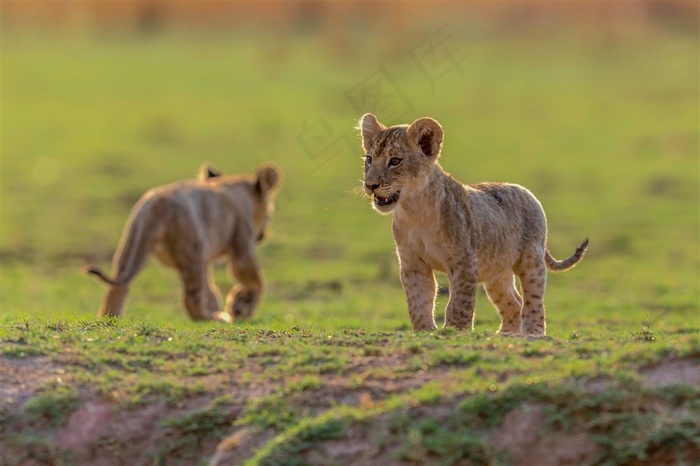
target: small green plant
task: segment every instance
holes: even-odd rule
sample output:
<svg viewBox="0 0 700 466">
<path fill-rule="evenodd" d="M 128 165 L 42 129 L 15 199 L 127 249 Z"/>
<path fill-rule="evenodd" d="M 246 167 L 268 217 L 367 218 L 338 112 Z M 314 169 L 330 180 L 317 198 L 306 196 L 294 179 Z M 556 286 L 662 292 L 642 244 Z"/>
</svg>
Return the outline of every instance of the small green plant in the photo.
<svg viewBox="0 0 700 466">
<path fill-rule="evenodd" d="M 309 464 L 302 458 L 301 454 L 315 448 L 318 443 L 339 437 L 347 426 L 347 420 L 341 417 L 329 416 L 324 416 L 317 418 L 304 420 L 279 436 L 258 453 L 252 460 L 245 465 L 275 466 L 280 465 L 302 465 Z"/>
<path fill-rule="evenodd" d="M 70 415 L 81 403 L 79 394 L 76 390 L 70 389 L 63 389 L 53 393 L 48 393 L 34 397 L 25 403 L 22 409 L 23 416 L 25 421 L 31 424 L 42 423 L 47 423 L 51 426 L 56 426 L 63 425 L 67 420 Z"/>
<path fill-rule="evenodd" d="M 639 330 L 633 333 L 634 338 L 641 341 L 652 342 L 656 340 L 656 336 L 651 328 L 650 315 L 648 312 L 645 316 L 643 321 Z"/>
<path fill-rule="evenodd" d="M 179 451 L 183 451 L 190 454 L 203 442 L 210 439 L 222 439 L 232 424 L 233 416 L 229 411 L 219 406 L 214 405 L 196 410 L 179 417 L 166 419 L 161 423 L 167 428 L 165 433 L 167 440 L 158 452 L 159 456 L 165 458 Z"/>
<path fill-rule="evenodd" d="M 302 416 L 304 410 L 289 403 L 284 395 L 276 394 L 261 398 L 249 400 L 246 406 L 243 417 L 236 421 L 236 425 L 254 425 L 265 428 L 272 428 L 278 430 L 284 429 L 296 423 Z"/>
<path fill-rule="evenodd" d="M 175 406 L 189 397 L 200 394 L 205 393 L 205 387 L 202 382 L 186 383 L 174 380 L 171 378 L 153 378 L 152 376 L 141 374 L 140 379 L 135 385 L 130 388 L 131 396 L 130 400 L 132 404 L 143 404 L 148 403 L 155 399 L 164 401 L 171 407 Z"/>
</svg>

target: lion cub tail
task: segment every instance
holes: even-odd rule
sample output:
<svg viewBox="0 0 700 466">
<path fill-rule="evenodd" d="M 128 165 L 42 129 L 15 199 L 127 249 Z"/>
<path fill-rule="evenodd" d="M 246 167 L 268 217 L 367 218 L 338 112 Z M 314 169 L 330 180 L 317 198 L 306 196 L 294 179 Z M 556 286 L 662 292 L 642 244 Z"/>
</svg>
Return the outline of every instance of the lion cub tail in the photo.
<svg viewBox="0 0 700 466">
<path fill-rule="evenodd" d="M 87 266 L 83 268 L 84 272 L 95 276 L 105 283 L 113 286 L 119 284 L 113 280 L 106 275 L 102 270 L 96 267 Z"/>
<path fill-rule="evenodd" d="M 110 278 L 98 267 L 90 266 L 84 267 L 83 271 L 98 278 L 103 282 L 111 286 L 126 286 L 144 266 L 148 257 L 150 249 L 159 230 L 159 225 L 163 220 L 157 216 L 157 211 L 153 212 L 153 203 L 159 204 L 168 201 L 160 200 L 142 199 L 135 207 L 122 235 L 121 239 L 114 256 L 114 278 Z"/>
<path fill-rule="evenodd" d="M 589 243 L 588 237 L 577 247 L 575 252 L 569 257 L 560 261 L 556 260 L 547 249 L 545 253 L 546 264 L 548 269 L 556 271 L 564 271 L 573 267 L 583 258 Z"/>
</svg>

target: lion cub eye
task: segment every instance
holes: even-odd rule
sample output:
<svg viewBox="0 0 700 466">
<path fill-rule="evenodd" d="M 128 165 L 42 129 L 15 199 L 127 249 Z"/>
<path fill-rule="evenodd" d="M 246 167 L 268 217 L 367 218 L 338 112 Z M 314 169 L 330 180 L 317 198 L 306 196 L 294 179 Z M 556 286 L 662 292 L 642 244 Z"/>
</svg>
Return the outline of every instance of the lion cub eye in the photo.
<svg viewBox="0 0 700 466">
<path fill-rule="evenodd" d="M 370 166 L 372 163 L 372 157 L 368 155 L 366 156 L 365 157 L 365 162 L 367 166 Z"/>
<path fill-rule="evenodd" d="M 402 159 L 397 157 L 392 157 L 388 162 L 388 166 L 391 167 L 397 167 L 402 164 Z"/>
</svg>

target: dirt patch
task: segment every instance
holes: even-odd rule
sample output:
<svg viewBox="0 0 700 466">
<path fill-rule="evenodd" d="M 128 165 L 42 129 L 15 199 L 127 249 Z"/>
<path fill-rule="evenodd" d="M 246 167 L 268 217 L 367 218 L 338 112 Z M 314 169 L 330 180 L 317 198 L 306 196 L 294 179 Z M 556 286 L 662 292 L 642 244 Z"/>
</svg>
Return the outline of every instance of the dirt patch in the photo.
<svg viewBox="0 0 700 466">
<path fill-rule="evenodd" d="M 214 440 L 202 442 L 198 445 L 193 444 L 191 439 L 183 437 L 169 431 L 164 424 L 164 420 L 180 416 L 188 410 L 175 409 L 162 402 L 140 408 L 120 411 L 117 404 L 98 401 L 89 401 L 72 413 L 66 425 L 57 431 L 53 438 L 53 444 L 76 463 L 84 465 L 117 466 L 148 463 L 159 464 L 157 460 L 167 455 L 169 464 L 177 465 L 194 464 L 201 459 L 203 452 L 212 452 L 216 444 Z M 192 455 L 197 455 L 197 461 L 193 461 Z M 181 450 L 181 446 L 187 446 L 187 450 Z"/>
<path fill-rule="evenodd" d="M 568 432 L 554 432 L 546 426 L 544 407 L 540 405 L 529 406 L 524 405 L 509 412 L 501 425 L 492 434 L 492 443 L 500 449 L 509 452 L 511 462 L 514 466 L 535 464 L 543 466 L 577 465 L 590 463 L 598 453 L 598 448 L 584 431 L 575 429 Z"/>
<path fill-rule="evenodd" d="M 309 452 L 306 459 L 312 464 L 338 464 L 358 466 L 372 466 L 376 465 L 391 466 L 397 466 L 407 464 L 399 460 L 389 451 L 378 444 L 377 440 L 387 436 L 386 425 L 383 421 L 380 425 L 375 424 L 370 427 L 358 425 L 354 425 L 347 430 L 342 439 L 326 441 L 317 449 Z"/>
<path fill-rule="evenodd" d="M 158 403 L 139 410 L 131 410 L 119 413 L 119 415 L 112 417 L 108 434 L 98 439 L 104 446 L 103 448 L 95 449 L 89 457 L 91 464 L 98 464 L 107 466 L 129 464 L 137 464 L 147 456 L 146 452 L 153 450 L 161 430 L 159 424 L 162 419 L 167 418 L 170 413 L 165 403 Z M 128 448 L 123 447 L 130 444 Z"/>
<path fill-rule="evenodd" d="M 594 395 L 599 395 L 603 393 L 609 389 L 611 381 L 609 377 L 602 375 L 598 375 L 593 378 L 587 381 L 584 385 L 587 393 Z"/>
<path fill-rule="evenodd" d="M 694 386 L 700 386 L 700 359 L 696 358 L 690 358 L 682 359 L 670 358 L 661 361 L 655 365 L 642 368 L 639 372 L 644 378 L 644 385 L 650 387 L 661 387 L 671 385 L 680 384 Z"/>
<path fill-rule="evenodd" d="M 102 437 L 107 435 L 111 425 L 114 412 L 113 408 L 110 404 L 98 402 L 89 402 L 84 405 L 73 412 L 69 419 L 67 424 L 56 433 L 54 443 L 64 449 L 72 451 L 79 462 L 83 463 L 93 456 L 94 450 Z"/>
<path fill-rule="evenodd" d="M 45 356 L 37 356 L 37 357 L 15 358 L 0 357 L 0 373 L 2 377 L 0 381 L 0 402 L 21 406 L 35 395 L 37 389 L 50 381 L 59 379 L 63 381 L 65 377 L 64 371 L 51 362 L 50 358 Z"/>
</svg>

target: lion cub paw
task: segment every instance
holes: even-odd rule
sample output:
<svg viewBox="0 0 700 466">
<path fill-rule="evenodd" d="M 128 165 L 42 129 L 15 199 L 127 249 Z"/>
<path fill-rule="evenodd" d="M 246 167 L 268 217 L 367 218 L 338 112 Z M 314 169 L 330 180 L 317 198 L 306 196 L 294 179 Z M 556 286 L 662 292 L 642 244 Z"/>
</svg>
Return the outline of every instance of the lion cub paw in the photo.
<svg viewBox="0 0 700 466">
<path fill-rule="evenodd" d="M 213 320 L 226 323 L 233 323 L 233 319 L 232 317 L 228 312 L 224 311 L 219 311 L 212 314 L 212 320 Z"/>
</svg>

